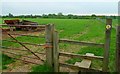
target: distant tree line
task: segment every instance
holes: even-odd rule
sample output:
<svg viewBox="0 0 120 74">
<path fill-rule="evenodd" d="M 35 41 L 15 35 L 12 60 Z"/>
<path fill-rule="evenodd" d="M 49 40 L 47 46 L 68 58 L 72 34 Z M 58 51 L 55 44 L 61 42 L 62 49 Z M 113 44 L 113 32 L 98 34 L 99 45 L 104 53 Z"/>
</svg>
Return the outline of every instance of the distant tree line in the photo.
<svg viewBox="0 0 120 74">
<path fill-rule="evenodd" d="M 50 14 L 36 15 L 31 15 L 33 14 L 29 15 L 24 15 L 14 16 L 13 14 L 9 13 L 8 15 L 2 16 L 0 14 L 0 17 L 7 18 L 49 18 L 62 19 L 97 19 L 95 18 L 106 19 L 108 17 L 113 18 L 111 19 L 116 19 L 119 17 L 115 16 L 97 16 L 94 14 L 87 16 L 89 15 L 83 15 L 85 16 L 81 15 L 72 15 L 74 14 L 63 15 L 62 13 L 54 14 Z"/>
</svg>

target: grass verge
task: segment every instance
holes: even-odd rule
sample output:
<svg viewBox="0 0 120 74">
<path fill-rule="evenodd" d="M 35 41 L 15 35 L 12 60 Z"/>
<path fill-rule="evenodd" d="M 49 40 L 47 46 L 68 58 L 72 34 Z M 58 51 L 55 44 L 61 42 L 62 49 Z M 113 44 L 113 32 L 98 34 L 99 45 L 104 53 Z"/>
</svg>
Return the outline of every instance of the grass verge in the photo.
<svg viewBox="0 0 120 74">
<path fill-rule="evenodd" d="M 42 64 L 44 65 L 37 65 L 32 68 L 32 72 L 53 72 L 53 68 L 49 67 L 47 64 Z"/>
<path fill-rule="evenodd" d="M 2 54 L 2 70 L 7 69 L 7 66 L 5 65 L 7 65 L 14 62 L 14 59 L 9 57 L 10 56 L 8 56 L 4 54 Z"/>
</svg>

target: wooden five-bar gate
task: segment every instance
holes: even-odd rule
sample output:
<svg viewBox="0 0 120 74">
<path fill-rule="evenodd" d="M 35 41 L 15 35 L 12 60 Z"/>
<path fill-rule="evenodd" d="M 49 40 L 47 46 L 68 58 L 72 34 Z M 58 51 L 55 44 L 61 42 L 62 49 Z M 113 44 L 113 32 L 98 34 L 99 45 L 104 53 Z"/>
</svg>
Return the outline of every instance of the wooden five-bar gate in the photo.
<svg viewBox="0 0 120 74">
<path fill-rule="evenodd" d="M 36 44 L 36 43 L 30 43 L 30 42 L 22 42 L 22 41 L 18 40 L 14 36 L 27 36 L 27 37 L 32 37 L 32 38 L 45 38 L 45 36 L 34 36 L 34 35 L 28 35 L 28 34 L 20 34 L 20 33 L 16 34 L 15 33 L 10 33 L 6 29 L 1 28 L 4 34 L 2 35 L 7 34 L 10 38 L 13 38 L 10 40 L 8 38 L 7 40 L 1 40 L 6 42 L 14 42 L 14 43 L 17 43 L 20 44 L 23 48 L 20 49 L 20 48 L 15 48 L 15 47 L 8 47 L 8 46 L 4 46 L 4 44 L 2 45 L 2 50 L 1 50 L 3 54 L 7 54 L 7 55 L 10 54 L 9 57 L 15 58 L 14 59 L 20 60 L 25 62 L 32 63 L 32 64 L 40 64 L 40 61 L 44 62 L 44 60 L 39 57 L 39 54 L 45 54 L 40 52 L 33 52 L 33 50 L 31 50 L 32 49 L 27 46 L 27 45 L 31 45 L 31 46 L 43 47 L 43 48 L 46 47 L 46 44 Z M 30 53 L 35 56 L 34 57 L 28 56 L 23 54 L 21 55 L 22 54 L 14 53 L 14 52 L 11 52 L 9 50 L 21 51 L 21 52 L 27 52 Z M 36 27 L 39 27 L 42 28 L 43 31 L 45 31 L 45 25 L 36 26 Z M 22 25 L 22 26 L 24 26 L 24 27 L 33 27 L 32 25 L 28 25 L 26 26 L 26 25 Z M 19 56 L 19 57 L 23 57 L 23 58 L 17 58 L 13 56 Z M 13 26 L 12 27 L 10 27 L 10 29 L 13 29 L 12 27 L 15 27 L 16 25 Z M 33 61 L 28 61 L 28 59 L 32 59 Z M 13 32 L 13 30 L 10 30 L 11 32 Z M 17 25 L 17 26 L 21 26 L 21 25 Z M 8 49 L 8 50 L 4 50 L 4 49 Z M 3 27 L 4 25 L 2 25 Z M 27 59 L 25 60 L 25 58 Z M 33 32 L 33 31 L 30 31 Z M 5 26 L 6 26 L 6 25 Z M 35 31 L 36 32 L 36 31 Z M 12 55 L 12 56 L 11 56 Z"/>
</svg>

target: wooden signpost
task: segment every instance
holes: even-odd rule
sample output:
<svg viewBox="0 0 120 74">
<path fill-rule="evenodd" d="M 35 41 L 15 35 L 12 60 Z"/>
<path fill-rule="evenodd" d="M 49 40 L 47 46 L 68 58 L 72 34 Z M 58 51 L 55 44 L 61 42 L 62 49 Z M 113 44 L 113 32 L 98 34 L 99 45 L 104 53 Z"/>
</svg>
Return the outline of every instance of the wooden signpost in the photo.
<svg viewBox="0 0 120 74">
<path fill-rule="evenodd" d="M 106 32 L 105 37 L 105 42 L 104 49 L 105 47 L 104 54 L 103 66 L 103 70 L 102 68 L 103 72 L 108 72 L 108 69 L 109 57 L 110 43 L 111 30 L 112 26 L 112 19 L 107 19 L 106 22 L 106 30 L 105 34 Z"/>
<path fill-rule="evenodd" d="M 116 71 L 119 72 L 120 72 L 120 26 L 117 26 L 117 34 L 116 39 L 117 37 L 116 42 Z"/>
</svg>

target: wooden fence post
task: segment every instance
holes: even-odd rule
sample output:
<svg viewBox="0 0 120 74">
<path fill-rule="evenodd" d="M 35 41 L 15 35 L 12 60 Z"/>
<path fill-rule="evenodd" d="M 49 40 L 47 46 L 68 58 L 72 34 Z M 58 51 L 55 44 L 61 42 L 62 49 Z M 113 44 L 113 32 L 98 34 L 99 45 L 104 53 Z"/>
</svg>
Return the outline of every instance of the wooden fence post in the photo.
<svg viewBox="0 0 120 74">
<path fill-rule="evenodd" d="M 54 25 L 49 25 L 51 24 L 45 26 L 47 27 L 45 28 L 46 32 L 46 47 L 47 45 L 46 50 L 46 60 L 47 64 L 51 67 L 53 67 L 53 37 Z"/>
<path fill-rule="evenodd" d="M 59 39 L 58 36 L 59 38 L 58 33 L 56 30 L 53 35 L 53 56 L 54 68 L 54 72 L 59 72 L 59 46 L 58 48 L 59 42 L 58 44 Z"/>
<path fill-rule="evenodd" d="M 116 46 L 117 44 L 116 49 L 116 71 L 119 72 L 120 72 L 120 26 L 117 26 L 117 33 L 116 38 L 117 36 L 116 42 Z"/>
<path fill-rule="evenodd" d="M 10 29 L 10 31 L 14 31 L 13 27 L 9 27 Z"/>
<path fill-rule="evenodd" d="M 106 22 L 106 27 L 105 38 L 105 42 L 104 49 L 105 47 L 104 53 L 103 66 L 102 70 L 104 71 L 102 72 L 108 72 L 108 69 L 109 57 L 110 43 L 111 32 L 112 26 L 112 19 L 107 19 Z"/>
</svg>

